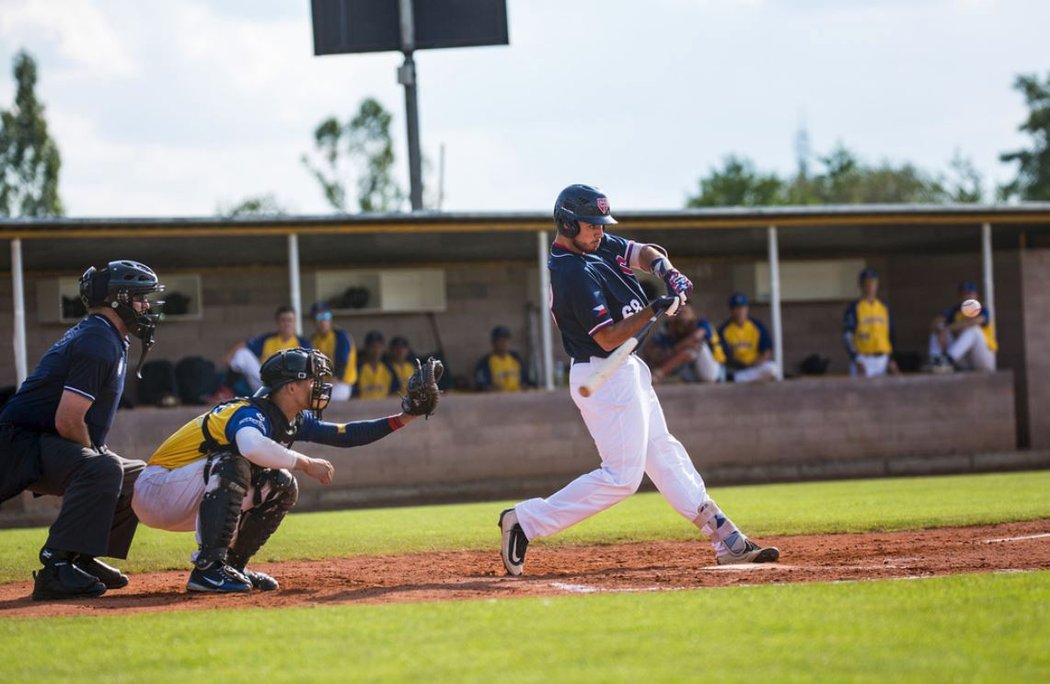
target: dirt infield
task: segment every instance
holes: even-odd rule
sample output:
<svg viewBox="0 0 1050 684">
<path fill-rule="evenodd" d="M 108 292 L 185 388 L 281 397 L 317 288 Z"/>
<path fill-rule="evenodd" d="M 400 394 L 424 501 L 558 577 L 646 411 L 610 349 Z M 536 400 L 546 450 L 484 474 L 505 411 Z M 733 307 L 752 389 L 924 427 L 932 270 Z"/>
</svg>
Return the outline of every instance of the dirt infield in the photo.
<svg viewBox="0 0 1050 684">
<path fill-rule="evenodd" d="M 234 596 L 192 595 L 185 592 L 186 571 L 134 575 L 128 588 L 113 591 L 98 599 L 39 603 L 30 601 L 31 581 L 0 585 L 0 617 L 21 616 L 99 615 L 215 608 L 266 607 L 432 601 L 630 591 L 656 591 L 731 585 L 920 577 L 958 573 L 1050 569 L 1050 519 L 1023 523 L 903 532 L 796 536 L 761 540 L 779 546 L 783 555 L 779 564 L 717 567 L 706 542 L 652 542 L 594 546 L 534 545 L 530 548 L 525 577 L 506 578 L 495 547 L 492 551 L 422 553 L 396 556 L 374 556 L 257 565 L 279 579 L 283 587 L 278 591 Z"/>
</svg>

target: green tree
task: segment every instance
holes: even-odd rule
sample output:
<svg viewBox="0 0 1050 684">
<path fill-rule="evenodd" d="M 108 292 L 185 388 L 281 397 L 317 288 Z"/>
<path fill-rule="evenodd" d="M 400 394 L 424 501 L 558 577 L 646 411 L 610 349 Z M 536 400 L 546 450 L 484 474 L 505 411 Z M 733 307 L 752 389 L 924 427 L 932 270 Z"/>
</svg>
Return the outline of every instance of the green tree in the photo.
<svg viewBox="0 0 1050 684">
<path fill-rule="evenodd" d="M 58 192 L 59 173 L 61 164 L 58 148 L 49 134 L 42 103 L 36 97 L 37 68 L 32 56 L 21 50 L 13 59 L 16 88 L 14 107 L 10 110 L 0 110 L 0 215 L 36 217 L 63 215 L 63 208 Z"/>
<path fill-rule="evenodd" d="M 763 173 L 756 170 L 752 162 L 746 158 L 730 155 L 725 158 L 721 169 L 712 168 L 709 175 L 699 180 L 699 193 L 688 198 L 686 206 L 690 208 L 775 205 L 784 203 L 784 182 L 773 173 Z"/>
<path fill-rule="evenodd" d="M 850 150 L 840 144 L 828 155 L 819 159 L 824 168 L 810 183 L 808 203 L 831 204 L 872 204 L 943 203 L 950 200 L 939 179 L 908 163 L 897 165 L 885 161 L 877 166 L 868 166 Z"/>
<path fill-rule="evenodd" d="M 1018 164 L 1016 179 L 998 189 L 1003 200 L 1017 199 L 1026 200 L 1050 200 L 1050 73 L 1043 84 L 1035 74 L 1018 76 L 1013 87 L 1023 94 L 1029 110 L 1028 119 L 1017 128 L 1032 137 L 1032 149 L 1003 153 L 1000 157 L 1001 162 Z"/>
<path fill-rule="evenodd" d="M 232 218 L 256 216 L 282 216 L 287 213 L 271 192 L 248 197 L 233 206 L 219 206 L 218 215 L 228 218 Z"/>
<path fill-rule="evenodd" d="M 314 131 L 315 153 L 319 158 L 319 164 L 312 163 L 308 155 L 303 155 L 302 162 L 317 180 L 327 201 L 336 210 L 347 212 L 347 197 L 346 180 L 356 166 L 357 201 L 361 211 L 394 211 L 400 208 L 406 196 L 393 178 L 392 172 L 395 159 L 390 131 L 392 116 L 374 98 L 367 98 L 362 102 L 356 115 L 344 125 L 332 116 L 321 122 Z"/>
</svg>

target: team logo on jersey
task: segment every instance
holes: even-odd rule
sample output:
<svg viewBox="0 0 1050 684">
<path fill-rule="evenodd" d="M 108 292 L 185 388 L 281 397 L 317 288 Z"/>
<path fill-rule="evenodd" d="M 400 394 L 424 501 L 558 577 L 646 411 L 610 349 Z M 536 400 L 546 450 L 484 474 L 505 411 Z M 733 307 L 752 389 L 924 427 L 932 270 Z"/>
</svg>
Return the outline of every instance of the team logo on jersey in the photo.
<svg viewBox="0 0 1050 684">
<path fill-rule="evenodd" d="M 628 259 L 621 255 L 616 255 L 616 261 L 618 265 L 622 272 L 628 275 L 633 275 L 633 271 L 629 265 Z"/>
<path fill-rule="evenodd" d="M 603 316 L 608 314 L 608 310 L 604 304 L 601 304 L 592 308 L 596 316 Z"/>
<path fill-rule="evenodd" d="M 603 214 L 608 214 L 610 210 L 609 202 L 606 197 L 601 196 L 596 199 L 596 204 L 599 210 Z"/>
</svg>

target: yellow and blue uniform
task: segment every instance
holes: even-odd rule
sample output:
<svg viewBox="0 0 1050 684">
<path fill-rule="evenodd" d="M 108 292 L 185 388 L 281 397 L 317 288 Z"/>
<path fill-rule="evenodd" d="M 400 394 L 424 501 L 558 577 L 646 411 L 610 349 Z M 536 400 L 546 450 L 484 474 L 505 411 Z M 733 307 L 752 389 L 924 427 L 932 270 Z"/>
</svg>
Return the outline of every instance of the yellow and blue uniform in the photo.
<svg viewBox="0 0 1050 684">
<path fill-rule="evenodd" d="M 991 319 L 990 311 L 982 305 L 981 310 L 977 316 L 982 321 L 980 326 L 989 350 L 995 352 L 998 348 L 995 326 Z M 961 304 L 957 304 L 945 312 L 944 316 L 949 325 L 956 323 L 960 321 L 970 319 L 961 312 Z"/>
<path fill-rule="evenodd" d="M 358 381 L 354 388 L 354 396 L 364 399 L 373 399 L 384 398 L 396 393 L 398 386 L 398 376 L 392 367 L 385 361 L 381 361 L 374 365 L 366 361 L 362 361 L 358 368 Z"/>
<path fill-rule="evenodd" d="M 705 319 L 700 319 L 697 323 L 697 329 L 701 329 L 705 331 L 704 344 L 706 344 L 712 353 L 712 358 L 718 363 L 723 365 L 726 364 L 726 353 L 717 330 Z M 668 332 L 662 332 L 654 337 L 654 342 L 669 351 L 673 349 L 680 341 Z"/>
<path fill-rule="evenodd" d="M 390 366 L 394 371 L 399 392 L 403 394 L 407 393 L 407 385 L 409 379 L 415 371 L 417 367 L 414 361 L 409 358 L 402 362 L 390 362 Z"/>
<path fill-rule="evenodd" d="M 480 359 L 475 370 L 475 381 L 479 388 L 484 390 L 491 389 L 502 392 L 513 392 L 520 391 L 528 385 L 525 367 L 521 358 L 515 351 L 510 351 L 505 356 L 493 352 Z"/>
<path fill-rule="evenodd" d="M 753 366 L 765 352 L 769 351 L 772 347 L 771 339 L 764 325 L 759 321 L 749 316 L 742 325 L 738 324 L 732 319 L 725 321 L 719 329 L 724 354 L 725 362 L 733 368 L 747 368 Z"/>
<path fill-rule="evenodd" d="M 875 356 L 892 354 L 894 332 L 893 321 L 887 306 L 877 299 L 871 301 L 860 299 L 849 304 L 844 315 L 844 341 L 851 360 L 858 355 Z"/>
<path fill-rule="evenodd" d="M 218 405 L 185 424 L 161 444 L 149 459 L 148 465 L 174 470 L 205 458 L 212 449 L 228 448 L 236 453 L 235 434 L 244 427 L 256 429 L 265 436 L 287 446 L 298 440 L 344 447 L 359 446 L 374 442 L 401 427 L 394 417 L 340 424 L 321 421 L 310 411 L 301 412 L 290 424 L 270 400 L 239 398 Z M 207 440 L 204 432 L 206 418 Z M 208 448 L 201 449 L 205 441 Z"/>
<path fill-rule="evenodd" d="M 293 349 L 297 347 L 311 348 L 310 342 L 303 336 L 295 335 L 288 339 L 282 339 L 277 332 L 273 332 L 251 338 L 246 341 L 246 346 L 260 361 L 264 361 L 277 352 L 287 349 Z"/>
<path fill-rule="evenodd" d="M 336 380 L 352 386 L 357 380 L 358 375 L 357 350 L 353 338 L 344 330 L 337 328 L 333 328 L 326 333 L 316 333 L 312 336 L 310 341 L 313 347 L 323 353 L 331 359 L 333 366 L 333 375 Z"/>
</svg>

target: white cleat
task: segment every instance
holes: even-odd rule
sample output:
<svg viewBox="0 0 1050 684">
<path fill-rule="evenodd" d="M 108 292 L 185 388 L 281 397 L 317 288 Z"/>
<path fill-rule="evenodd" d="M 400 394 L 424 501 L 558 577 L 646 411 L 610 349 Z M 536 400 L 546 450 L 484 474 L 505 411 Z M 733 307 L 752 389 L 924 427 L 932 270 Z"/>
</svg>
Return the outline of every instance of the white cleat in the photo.
<svg viewBox="0 0 1050 684">
<path fill-rule="evenodd" d="M 519 523 L 515 510 L 511 508 L 505 510 L 500 514 L 499 525 L 502 534 L 501 551 L 501 558 L 508 574 L 512 576 L 519 576 L 523 573 L 526 551 L 529 542 Z"/>
</svg>

